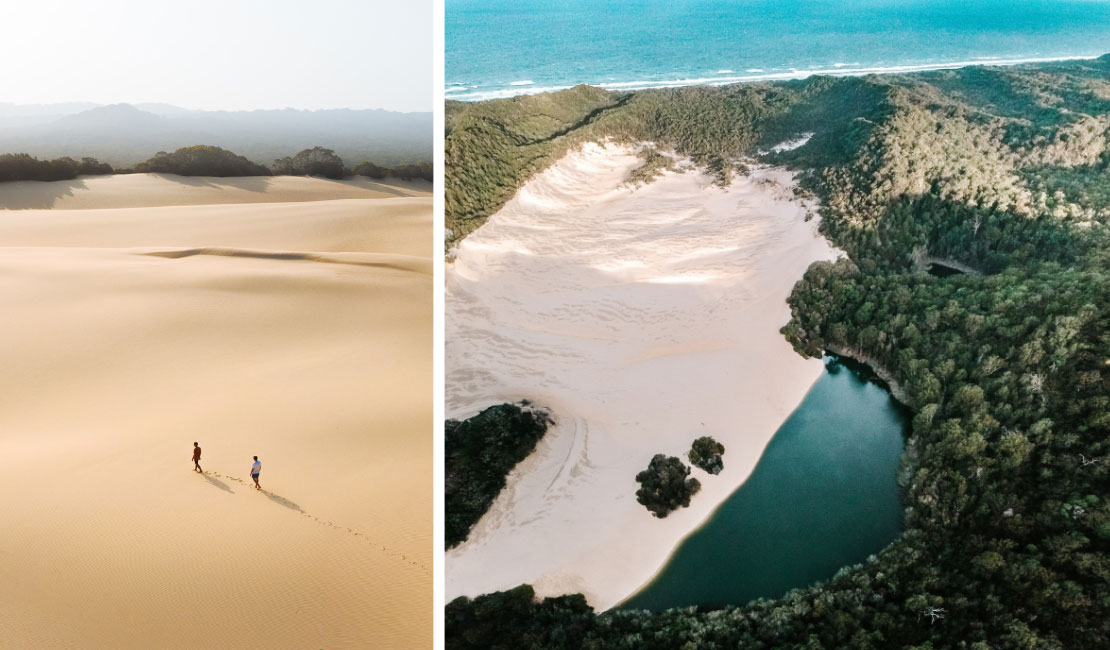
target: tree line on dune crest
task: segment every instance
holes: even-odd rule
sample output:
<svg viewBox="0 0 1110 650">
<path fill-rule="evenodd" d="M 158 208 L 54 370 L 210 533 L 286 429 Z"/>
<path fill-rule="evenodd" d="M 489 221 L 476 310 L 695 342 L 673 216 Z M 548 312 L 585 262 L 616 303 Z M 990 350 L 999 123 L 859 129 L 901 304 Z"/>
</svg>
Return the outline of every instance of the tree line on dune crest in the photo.
<svg viewBox="0 0 1110 650">
<path fill-rule="evenodd" d="M 80 175 L 97 175 L 143 173 L 174 174 L 184 176 L 203 176 L 226 177 L 284 175 L 314 176 L 337 179 L 359 176 L 377 179 L 391 178 L 433 181 L 432 163 L 405 164 L 389 168 L 365 161 L 350 169 L 334 151 L 320 147 L 304 150 L 292 156 L 275 160 L 269 168 L 220 147 L 197 145 L 178 149 L 172 153 L 159 152 L 149 159 L 130 168 L 116 168 L 92 158 L 83 158 L 79 161 L 66 157 L 53 160 L 39 160 L 27 154 L 0 154 L 0 181 L 52 181 L 76 179 Z"/>
<path fill-rule="evenodd" d="M 579 594 L 538 600 L 530 586 L 448 603 L 446 615 L 447 648 L 809 649 L 826 648 L 1096 649 L 1110 636 L 1110 301 L 1110 56 L 1095 60 L 1001 68 L 980 67 L 913 74 L 646 91 L 617 95 L 586 87 L 543 96 L 448 107 L 447 216 L 457 238 L 475 227 L 534 173 L 580 142 L 603 138 L 653 142 L 721 173 L 753 158 L 795 169 L 802 188 L 820 200 L 822 232 L 849 257 L 812 266 L 788 298 L 793 316 L 782 332 L 801 355 L 815 357 L 830 349 L 867 359 L 895 381 L 913 408 L 912 427 L 898 473 L 905 506 L 904 534 L 884 551 L 822 583 L 766 599 L 715 609 L 595 612 Z M 981 272 L 937 277 L 923 271 L 928 259 L 950 260 Z M 796 150 L 761 154 L 804 131 L 815 135 Z"/>
<path fill-rule="evenodd" d="M 66 157 L 50 160 L 40 160 L 27 154 L 0 154 L 0 182 L 26 180 L 46 181 L 71 180 L 80 175 L 100 175 L 113 173 L 111 166 L 90 157 L 83 158 L 79 161 Z"/>
</svg>

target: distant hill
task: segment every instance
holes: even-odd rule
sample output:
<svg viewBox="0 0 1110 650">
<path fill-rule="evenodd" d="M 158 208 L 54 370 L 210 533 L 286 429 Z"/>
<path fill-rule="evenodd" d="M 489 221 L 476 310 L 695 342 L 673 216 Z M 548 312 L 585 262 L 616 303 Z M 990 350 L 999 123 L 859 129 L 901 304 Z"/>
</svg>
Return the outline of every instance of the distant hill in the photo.
<svg viewBox="0 0 1110 650">
<path fill-rule="evenodd" d="M 0 102 L 0 128 L 20 127 L 29 125 L 45 123 L 58 119 L 59 117 L 95 108 L 97 104 L 82 102 L 51 104 L 17 104 Z"/>
<path fill-rule="evenodd" d="M 351 167 L 365 160 L 388 166 L 428 161 L 432 158 L 432 113 L 404 113 L 381 110 L 302 110 L 208 111 L 187 109 L 165 104 L 119 104 L 103 106 L 74 103 L 49 105 L 0 104 L 0 152 L 26 153 L 44 158 L 93 156 L 117 167 L 135 165 L 159 151 L 171 151 L 200 142 L 233 150 L 260 164 L 269 164 L 274 160 L 317 145 L 335 150 Z"/>
</svg>

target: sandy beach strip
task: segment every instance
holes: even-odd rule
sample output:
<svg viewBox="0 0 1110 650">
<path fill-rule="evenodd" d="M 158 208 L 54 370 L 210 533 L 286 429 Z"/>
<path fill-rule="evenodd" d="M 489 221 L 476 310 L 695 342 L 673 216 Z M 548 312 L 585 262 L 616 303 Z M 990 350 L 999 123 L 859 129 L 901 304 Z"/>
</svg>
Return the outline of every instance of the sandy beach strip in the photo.
<svg viewBox="0 0 1110 650">
<path fill-rule="evenodd" d="M 531 582 L 542 596 L 582 591 L 595 608 L 608 609 L 636 591 L 662 567 L 671 552 L 749 475 L 771 437 L 822 372 L 821 361 L 801 359 L 778 331 L 790 318 L 786 297 L 812 261 L 834 259 L 838 254 L 817 232 L 818 222 L 793 195 L 791 174 L 781 169 L 761 168 L 721 189 L 699 171 L 670 172 L 646 186 L 630 187 L 623 180 L 640 163 L 630 147 L 591 145 L 574 152 L 528 182 L 506 206 L 460 243 L 446 276 L 446 416 L 463 419 L 492 404 L 528 399 L 551 409 L 556 422 L 534 453 L 513 471 L 504 490 L 464 544 L 446 554 L 446 596 L 476 595 Z M 725 469 L 718 477 L 694 470 L 703 487 L 690 506 L 658 520 L 635 501 L 635 476 L 657 452 L 684 457 L 694 437 L 710 434 L 726 446 Z"/>
<path fill-rule="evenodd" d="M 990 67 L 1007 67 L 1043 63 L 1090 60 L 1098 58 L 1101 52 L 1061 56 L 1007 57 L 987 57 L 963 60 L 885 65 L 866 65 L 837 63 L 802 69 L 790 68 L 763 69 L 750 67 L 741 75 L 732 70 L 718 70 L 718 74 L 666 79 L 636 79 L 623 81 L 603 80 L 579 80 L 572 83 L 546 83 L 540 84 L 530 81 L 526 84 L 510 83 L 506 86 L 503 82 L 488 84 L 478 82 L 449 84 L 445 89 L 447 100 L 475 102 L 562 91 L 583 83 L 612 91 L 626 91 L 677 88 L 697 85 L 720 86 L 741 83 L 752 83 L 807 79 L 814 76 L 844 77 L 889 74 L 898 74 L 957 69 L 977 66 Z M 488 86 L 492 89 L 481 89 Z"/>
<path fill-rule="evenodd" d="M 110 208 L 90 195 L 96 209 L 0 211 L 0 365 L 0 453 L 5 460 L 0 489 L 7 497 L 0 513 L 0 579 L 0 646 L 18 648 L 368 648 L 431 647 L 431 473 L 432 289 L 431 196 L 285 201 L 281 197 L 326 196 L 327 180 L 315 189 L 270 178 L 271 203 L 238 204 L 210 187 L 212 205 Z M 261 493 L 250 487 L 249 466 L 256 453 L 263 464 Z M 192 441 L 201 442 L 206 476 L 192 472 Z"/>
</svg>

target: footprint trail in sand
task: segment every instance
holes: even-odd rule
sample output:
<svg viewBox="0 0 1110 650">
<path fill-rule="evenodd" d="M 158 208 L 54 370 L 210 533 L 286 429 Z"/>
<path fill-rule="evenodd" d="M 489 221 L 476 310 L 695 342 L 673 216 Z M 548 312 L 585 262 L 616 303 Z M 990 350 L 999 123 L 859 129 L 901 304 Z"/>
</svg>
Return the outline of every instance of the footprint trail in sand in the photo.
<svg viewBox="0 0 1110 650">
<path fill-rule="evenodd" d="M 271 500 L 290 509 L 322 526 L 347 533 L 355 537 L 361 537 L 369 546 L 378 550 L 384 555 L 391 558 L 400 560 L 404 563 L 418 568 L 427 575 L 432 575 L 426 564 L 408 559 L 407 555 L 400 553 L 386 545 L 372 539 L 365 533 L 337 524 L 332 521 L 322 519 L 304 510 L 297 504 L 283 497 L 265 489 L 255 490 L 266 496 Z M 231 475 L 225 475 L 211 471 L 205 471 L 204 476 L 219 479 L 225 478 L 247 487 L 253 488 L 253 483 Z M 229 488 L 228 491 L 234 494 Z"/>
</svg>

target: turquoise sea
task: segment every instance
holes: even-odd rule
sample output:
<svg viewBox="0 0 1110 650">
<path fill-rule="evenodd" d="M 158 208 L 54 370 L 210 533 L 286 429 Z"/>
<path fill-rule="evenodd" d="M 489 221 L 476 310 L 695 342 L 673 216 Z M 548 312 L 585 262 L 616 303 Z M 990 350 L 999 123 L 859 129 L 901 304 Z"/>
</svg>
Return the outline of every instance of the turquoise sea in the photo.
<svg viewBox="0 0 1110 650">
<path fill-rule="evenodd" d="M 471 101 L 558 89 L 585 82 L 614 90 L 806 77 L 812 74 L 856 74 L 938 68 L 987 63 L 1011 63 L 1096 56 L 1110 52 L 1110 0 L 446 0 L 446 98 Z"/>
</svg>

